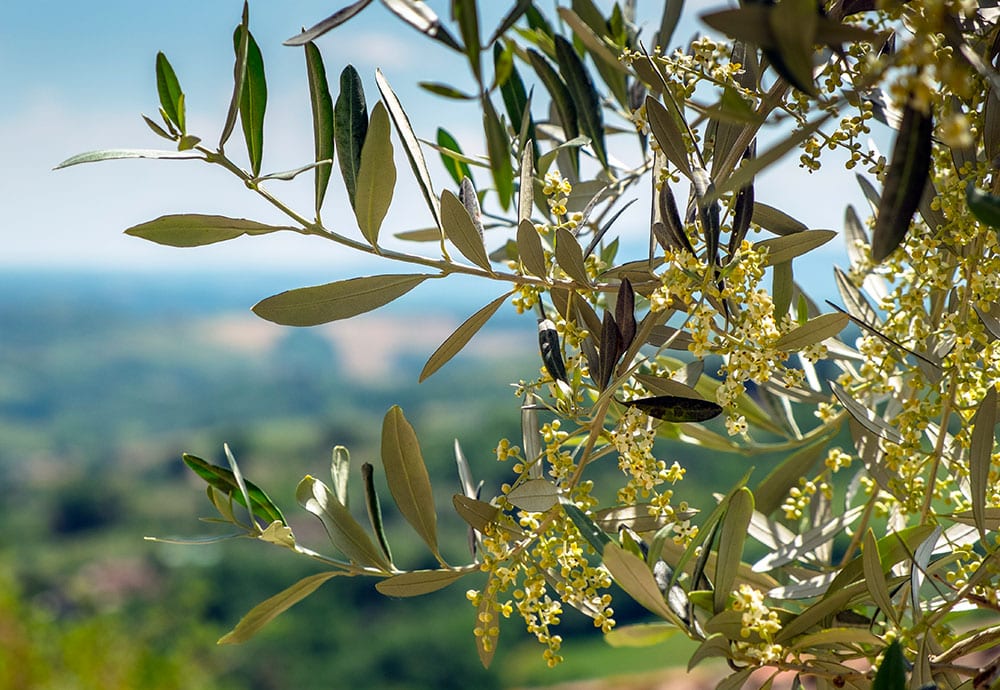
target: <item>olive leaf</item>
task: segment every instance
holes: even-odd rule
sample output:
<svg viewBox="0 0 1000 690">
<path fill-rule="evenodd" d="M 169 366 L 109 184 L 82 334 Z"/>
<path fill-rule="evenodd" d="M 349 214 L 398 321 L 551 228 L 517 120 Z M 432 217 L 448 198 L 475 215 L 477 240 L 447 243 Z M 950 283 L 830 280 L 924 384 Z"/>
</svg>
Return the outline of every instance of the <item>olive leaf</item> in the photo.
<svg viewBox="0 0 1000 690">
<path fill-rule="evenodd" d="M 545 512 L 560 502 L 560 490 L 549 480 L 538 478 L 528 480 L 517 485 L 508 493 L 507 498 L 517 508 L 531 512 Z"/>
<path fill-rule="evenodd" d="M 466 258 L 476 265 L 489 272 L 493 271 L 483 241 L 483 237 L 468 209 L 458 197 L 449 190 L 443 190 L 441 197 L 441 211 L 442 225 L 445 235 Z M 473 190 L 472 195 L 476 196 Z"/>
<path fill-rule="evenodd" d="M 904 240 L 909 229 L 912 217 L 917 209 L 926 184 L 931 161 L 933 122 L 932 116 L 909 103 L 904 109 L 903 117 L 894 146 L 879 205 L 872 237 L 872 259 L 877 263 L 884 261 Z"/>
<path fill-rule="evenodd" d="M 505 127 L 496 112 L 489 98 L 485 97 L 481 101 L 483 108 L 483 119 L 487 142 L 487 152 L 492 170 L 494 183 L 501 207 L 505 210 L 509 208 L 513 194 L 513 171 L 510 140 Z"/>
<path fill-rule="evenodd" d="M 215 215 L 193 214 L 178 214 L 165 216 L 125 229 L 125 234 L 144 239 L 163 245 L 177 247 L 196 247 L 232 239 L 245 235 L 261 235 L 294 228 L 273 226 L 249 220 Z"/>
<path fill-rule="evenodd" d="M 287 46 L 298 46 L 312 41 L 350 19 L 368 6 L 374 0 L 359 0 L 343 8 L 306 30 L 295 36 L 288 39 L 283 43 Z"/>
<path fill-rule="evenodd" d="M 783 0 L 770 8 L 767 14 L 768 25 L 774 40 L 774 48 L 764 47 L 765 53 L 779 73 L 798 89 L 812 96 L 817 96 L 813 75 L 813 44 L 815 40 L 819 17 L 814 0 Z"/>
<path fill-rule="evenodd" d="M 456 493 L 453 497 L 453 504 L 457 514 L 474 529 L 481 532 L 485 531 L 488 525 L 494 522 L 500 513 L 500 509 L 494 505 Z"/>
<path fill-rule="evenodd" d="M 668 422 L 680 423 L 691 422 L 703 422 L 722 414 L 723 408 L 716 403 L 702 398 L 690 398 L 672 395 L 661 395 L 639 399 L 626 401 L 626 405 L 637 408 L 649 415 Z"/>
<path fill-rule="evenodd" d="M 993 228 L 1000 229 L 1000 197 L 978 189 L 972 181 L 966 187 L 966 198 L 969 209 L 979 221 Z"/>
<path fill-rule="evenodd" d="M 190 159 L 205 160 L 205 156 L 196 151 L 182 151 L 147 149 L 104 149 L 75 155 L 63 161 L 53 168 L 56 170 L 76 165 L 107 160 L 128 159 Z"/>
<path fill-rule="evenodd" d="M 445 154 L 445 150 L 451 151 L 460 155 L 462 154 L 462 150 L 458 143 L 450 133 L 444 129 L 439 127 L 436 136 L 436 141 L 439 147 L 442 163 L 456 184 L 461 184 L 462 178 L 467 178 L 472 179 L 472 174 L 469 165 L 464 161 L 455 157 Z"/>
<path fill-rule="evenodd" d="M 541 356 L 546 370 L 554 381 L 567 381 L 567 376 L 562 356 L 558 332 L 553 322 L 548 319 L 540 319 L 538 323 L 538 337 Z"/>
<path fill-rule="evenodd" d="M 602 561 L 618 585 L 638 603 L 651 612 L 667 620 L 676 620 L 676 616 L 668 606 L 649 566 L 642 559 L 614 543 L 609 543 L 603 548 Z"/>
<path fill-rule="evenodd" d="M 556 261 L 561 269 L 573 280 L 582 285 L 589 285 L 591 281 L 585 264 L 582 248 L 576 238 L 569 230 L 561 226 L 556 228 L 555 248 L 554 252 Z"/>
<path fill-rule="evenodd" d="M 438 348 L 429 358 L 420 374 L 419 381 L 423 382 L 461 351 L 472 338 L 489 320 L 504 303 L 512 293 L 509 292 L 494 300 L 472 315 L 455 330 Z"/>
<path fill-rule="evenodd" d="M 840 313 L 833 313 L 818 316 L 782 335 L 774 344 L 778 350 L 797 351 L 837 335 L 845 328 L 850 321 L 848 315 Z"/>
<path fill-rule="evenodd" d="M 375 587 L 381 594 L 392 597 L 408 597 L 424 595 L 444 588 L 471 572 L 466 570 L 440 569 L 438 570 L 419 570 L 407 572 L 384 579 L 376 583 Z"/>
<path fill-rule="evenodd" d="M 267 89 L 262 54 L 251 32 L 240 24 L 234 34 L 234 48 L 239 55 L 245 33 L 247 45 L 246 69 L 240 96 L 239 112 L 252 173 L 255 178 L 260 174 L 263 151 L 263 130 L 267 99 Z"/>
<path fill-rule="evenodd" d="M 348 65 L 342 71 L 339 79 L 340 89 L 334 109 L 336 149 L 340 171 L 352 208 L 356 208 L 356 198 L 357 180 L 361 164 L 361 156 L 369 125 L 369 119 L 362 82 L 360 76 L 352 65 Z"/>
<path fill-rule="evenodd" d="M 435 276 L 427 274 L 404 274 L 400 275 L 385 275 L 354 278 L 322 285 L 290 290 L 265 299 L 253 306 L 253 311 L 262 318 L 282 325 L 311 326 L 347 318 L 373 310 L 402 296 L 424 281 Z"/>
<path fill-rule="evenodd" d="M 157 89 L 161 107 L 169 121 L 177 127 L 181 134 L 186 133 L 186 125 L 184 96 L 175 73 L 164 53 L 158 52 L 156 57 L 155 66 Z"/>
<path fill-rule="evenodd" d="M 345 506 L 339 502 L 333 492 L 321 481 L 307 474 L 299 484 L 296 490 L 296 499 L 305 510 L 319 518 L 323 525 L 332 544 L 352 562 L 360 566 L 385 571 L 391 570 L 391 565 L 381 550 L 373 544 L 369 536 Z"/>
<path fill-rule="evenodd" d="M 240 42 L 236 49 L 233 72 L 234 78 L 233 91 L 224 124 L 219 141 L 219 149 L 222 149 L 234 130 L 239 113 L 239 104 L 246 76 L 247 63 L 249 47 L 249 8 L 247 0 L 245 0 L 243 8 L 239 32 Z"/>
<path fill-rule="evenodd" d="M 362 149 L 356 184 L 354 211 L 360 229 L 363 235 L 373 247 L 377 247 L 380 228 L 393 198 L 396 176 L 390 132 L 389 117 L 383 103 L 379 101 L 373 109 Z"/>
<path fill-rule="evenodd" d="M 365 498 L 366 510 L 372 530 L 376 537 L 379 546 L 387 561 L 392 564 L 392 555 L 385 532 L 380 503 L 373 481 L 373 466 L 369 463 L 363 463 L 361 467 L 362 475 L 365 491 Z"/>
<path fill-rule="evenodd" d="M 903 654 L 899 640 L 893 640 L 883 655 L 883 659 L 872 683 L 872 690 L 903 690 L 907 687 L 906 680 L 906 674 L 907 662 Z"/>
<path fill-rule="evenodd" d="M 887 585 L 885 575 L 887 568 L 883 568 L 879 555 L 877 542 L 873 532 L 870 527 L 865 533 L 862 550 L 862 562 L 865 581 L 873 600 L 885 615 L 894 621 L 898 621 L 898 613 L 892 602 L 891 596 Z"/>
<path fill-rule="evenodd" d="M 315 161 L 332 160 L 335 154 L 335 125 L 333 104 L 322 56 L 313 42 L 305 43 L 305 51 L 313 125 Z M 332 171 L 330 165 L 317 165 L 315 176 L 315 208 L 317 215 L 321 209 Z"/>
<path fill-rule="evenodd" d="M 969 463 L 970 497 L 972 510 L 976 526 L 985 541 L 987 532 L 985 514 L 992 455 L 995 441 L 995 428 L 997 421 L 997 394 L 995 386 L 989 386 L 986 394 L 972 420 L 972 432 Z"/>
<path fill-rule="evenodd" d="M 761 227 L 778 235 L 787 235 L 807 231 L 809 227 L 781 210 L 759 202 L 754 202 L 753 206 L 752 221 Z"/>
<path fill-rule="evenodd" d="M 395 93 L 380 70 L 376 70 L 376 83 L 386 107 L 401 141 L 411 167 L 426 202 L 437 226 L 441 227 L 440 212 L 436 195 L 433 188 L 429 172 L 417 138 L 406 114 Z"/>
<path fill-rule="evenodd" d="M 662 103 L 651 95 L 645 99 L 646 113 L 650 128 L 661 150 L 670 162 L 686 177 L 691 178 L 692 173 L 684 137 L 680 128 L 670 113 Z"/>
<path fill-rule="evenodd" d="M 838 234 L 833 230 L 808 230 L 754 243 L 754 249 L 767 249 L 768 253 L 765 263 L 767 267 L 787 262 L 794 258 L 802 255 L 828 242 Z"/>
<path fill-rule="evenodd" d="M 518 225 L 516 239 L 519 260 L 529 274 L 543 278 L 547 276 L 547 269 L 542 241 L 533 223 L 527 219 L 522 219 Z"/>
<path fill-rule="evenodd" d="M 250 639 L 271 621 L 285 611 L 313 593 L 328 580 L 339 575 L 344 575 L 343 571 L 329 571 L 306 577 L 256 606 L 242 618 L 234 629 L 218 640 L 218 644 L 239 644 Z"/>
<path fill-rule="evenodd" d="M 387 413 L 383 422 L 381 441 L 381 454 L 389 488 L 398 509 L 430 549 L 433 555 L 444 565 L 438 549 L 437 536 L 437 520 L 430 481 L 416 435 L 399 406 L 393 406 Z"/>
<path fill-rule="evenodd" d="M 230 470 L 210 463 L 196 456 L 188 454 L 183 454 L 182 459 L 185 464 L 210 486 L 223 494 L 228 496 L 251 511 L 251 513 L 264 519 L 269 523 L 277 521 L 287 524 L 280 510 L 264 491 L 250 481 L 244 480 L 245 497 L 234 473 Z M 249 497 L 249 506 L 246 502 Z"/>
<path fill-rule="evenodd" d="M 718 552 L 713 587 L 713 606 L 716 613 L 723 611 L 730 595 L 734 588 L 741 560 L 748 527 L 754 510 L 754 497 L 748 488 L 742 487 L 732 495 L 721 523 Z"/>
<path fill-rule="evenodd" d="M 608 164 L 604 139 L 604 125 L 599 95 L 589 74 L 570 42 L 557 34 L 555 41 L 556 59 L 577 113 L 582 132 L 591 139 L 591 145 L 597 158 L 605 168 Z"/>
</svg>

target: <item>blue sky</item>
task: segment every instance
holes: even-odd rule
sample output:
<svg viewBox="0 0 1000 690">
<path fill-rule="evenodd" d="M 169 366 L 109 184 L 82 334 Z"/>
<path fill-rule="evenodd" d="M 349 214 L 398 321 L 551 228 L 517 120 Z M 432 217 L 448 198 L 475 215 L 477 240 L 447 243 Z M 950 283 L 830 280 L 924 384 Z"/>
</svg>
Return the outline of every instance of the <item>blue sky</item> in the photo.
<svg viewBox="0 0 1000 690">
<path fill-rule="evenodd" d="M 329 269 L 331 280 L 374 267 L 322 241 L 293 235 L 247 238 L 210 247 L 183 250 L 156 246 L 121 234 L 122 229 L 167 213 L 190 212 L 217 213 L 280 223 L 281 217 L 222 171 L 193 161 L 115 161 L 52 172 L 54 164 L 80 151 L 121 147 L 152 148 L 164 143 L 146 128 L 139 114 L 156 115 L 157 103 L 153 65 L 157 50 L 167 53 L 186 93 L 189 129 L 209 142 L 217 139 L 231 90 L 232 32 L 243 4 L 237 0 L 181 0 L 157 5 L 121 0 L 79 3 L 42 1 L 31 3 L 6 3 L 0 25 L 0 83 L 6 104 L 0 111 L 0 202 L 4 209 L 0 265 L 8 267 L 65 267 L 138 270 L 315 269 Z M 449 81 L 459 87 L 468 85 L 451 52 L 403 26 L 376 1 L 355 19 L 318 40 L 334 87 L 342 65 L 353 62 L 365 80 L 369 106 L 375 102 L 374 69 L 380 67 L 399 94 L 420 136 L 431 139 L 438 124 L 444 124 L 471 154 L 483 151 L 474 108 L 431 96 L 413 86 L 418 80 Z M 282 3 L 251 1 L 251 28 L 263 52 L 269 80 L 268 120 L 265 135 L 264 169 L 272 171 L 296 167 L 312 159 L 311 129 L 302 50 L 280 45 L 303 26 L 320 20 L 342 4 L 304 0 Z M 758 183 L 757 198 L 791 212 L 812 227 L 840 229 L 845 202 L 858 203 L 857 187 L 841 168 L 821 176 L 804 176 L 792 161 Z M 397 195 L 382 234 L 429 225 L 430 221 L 397 146 Z M 354 218 L 334 181 L 323 218 L 340 232 L 357 234 Z M 301 184 L 275 183 L 272 189 L 303 210 L 311 209 L 311 181 L 304 175 Z M 702 0 L 686 3 L 689 15 L 725 4 Z M 450 181 L 428 152 L 438 191 Z M 818 263 L 842 262 L 840 247 L 821 253 Z M 696 30 L 693 22 L 683 23 L 676 38 L 685 40 Z M 645 211 L 636 211 L 631 221 L 640 234 Z M 640 12 L 659 8 L 662 3 L 639 1 Z M 237 132 L 226 151 L 240 151 L 242 143 Z M 447 15 L 447 2 L 429 3 L 442 16 Z"/>
</svg>

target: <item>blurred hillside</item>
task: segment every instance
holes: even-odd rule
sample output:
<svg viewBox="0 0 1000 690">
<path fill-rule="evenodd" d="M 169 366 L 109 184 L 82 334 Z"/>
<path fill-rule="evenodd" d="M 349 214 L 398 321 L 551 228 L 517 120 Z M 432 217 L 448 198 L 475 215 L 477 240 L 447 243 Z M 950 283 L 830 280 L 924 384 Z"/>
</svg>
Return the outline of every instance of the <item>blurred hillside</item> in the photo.
<svg viewBox="0 0 1000 690">
<path fill-rule="evenodd" d="M 317 569 L 283 552 L 241 540 L 187 548 L 144 541 L 144 535 L 195 537 L 218 533 L 196 516 L 211 514 L 203 488 L 179 461 L 185 451 L 222 464 L 222 444 L 229 442 L 245 473 L 276 499 L 301 539 L 324 551 L 322 529 L 294 504 L 294 484 L 306 473 L 326 475 L 333 445 L 349 446 L 353 465 L 378 461 L 377 439 L 387 407 L 400 403 L 419 434 L 438 497 L 446 557 L 467 560 L 464 524 L 446 508 L 458 486 L 452 446 L 457 437 L 476 472 L 490 486 L 504 476 L 491 451 L 502 436 L 519 443 L 519 402 L 508 385 L 537 371 L 534 319 L 501 313 L 461 355 L 423 384 L 416 377 L 426 358 L 467 316 L 496 295 L 459 291 L 414 295 L 371 315 L 315 329 L 283 329 L 255 318 L 248 309 L 260 297 L 310 281 L 295 276 L 170 276 L 14 273 L 0 278 L 0 520 L 0 688 L 314 689 L 335 687 L 392 689 L 509 688 L 554 683 L 577 677 L 659 669 L 678 656 L 663 648 L 612 651 L 581 616 L 564 616 L 568 663 L 551 673 L 517 621 L 505 625 L 493 671 L 480 668 L 471 633 L 474 615 L 463 594 L 469 582 L 417 600 L 386 601 L 368 581 L 334 580 L 244 646 L 216 647 L 213 643 L 253 605 Z M 399 563 L 415 567 L 431 563 L 406 526 L 388 510 L 388 529 Z M 620 618 L 642 616 L 622 603 Z"/>
</svg>

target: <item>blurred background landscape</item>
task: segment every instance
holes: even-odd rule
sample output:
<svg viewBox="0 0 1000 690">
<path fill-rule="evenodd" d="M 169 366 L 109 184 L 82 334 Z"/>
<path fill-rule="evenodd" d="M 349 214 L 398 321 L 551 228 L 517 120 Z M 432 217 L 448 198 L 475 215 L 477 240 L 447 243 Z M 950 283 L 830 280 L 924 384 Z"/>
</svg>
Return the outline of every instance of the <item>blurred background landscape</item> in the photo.
<svg viewBox="0 0 1000 690">
<path fill-rule="evenodd" d="M 450 496 L 459 490 L 452 445 L 457 437 L 479 478 L 494 486 L 505 476 L 492 451 L 501 436 L 519 444 L 519 404 L 509 384 L 536 371 L 535 322 L 504 309 L 458 358 L 421 385 L 416 376 L 429 353 L 468 315 L 475 288 L 416 292 L 388 308 L 357 319 L 314 329 L 283 329 L 256 318 L 247 308 L 270 291 L 304 282 L 296 275 L 220 275 L 7 271 L 0 279 L 0 474 L 3 478 L 0 543 L 0 689 L 44 688 L 163 689 L 391 688 L 400 689 L 539 687 L 578 677 L 649 671 L 672 664 L 671 648 L 611 649 L 583 616 L 566 614 L 567 663 L 552 672 L 518 620 L 507 621 L 492 671 L 481 669 L 472 636 L 474 610 L 464 598 L 472 577 L 427 598 L 390 601 L 375 592 L 372 580 L 336 579 L 282 616 L 246 645 L 218 647 L 214 644 L 250 607 L 318 569 L 311 563 L 268 545 L 238 540 L 203 546 L 179 546 L 142 541 L 144 536 L 197 537 L 220 533 L 217 526 L 196 520 L 213 513 L 202 486 L 179 460 L 186 451 L 223 465 L 222 443 L 229 443 L 246 474 L 271 494 L 303 541 L 322 551 L 328 547 L 318 523 L 294 504 L 294 485 L 305 473 L 326 477 L 333 445 L 349 446 L 354 468 L 368 460 L 379 466 L 377 443 L 383 415 L 390 404 L 401 404 L 420 437 L 437 495 L 446 554 L 457 563 L 468 559 L 464 526 L 450 509 Z M 387 503 L 388 530 L 399 562 L 415 568 L 433 562 Z M 689 449 L 674 449 L 692 469 L 689 493 L 707 472 L 742 472 L 746 461 L 736 458 L 696 459 Z M 622 601 L 616 604 L 622 622 L 643 617 Z"/>
</svg>

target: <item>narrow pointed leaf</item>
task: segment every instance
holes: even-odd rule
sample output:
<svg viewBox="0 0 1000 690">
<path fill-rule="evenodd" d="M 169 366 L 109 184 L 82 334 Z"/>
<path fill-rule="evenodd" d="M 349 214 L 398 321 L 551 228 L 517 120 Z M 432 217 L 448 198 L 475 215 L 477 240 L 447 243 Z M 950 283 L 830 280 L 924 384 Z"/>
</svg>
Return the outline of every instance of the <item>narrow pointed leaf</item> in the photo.
<svg viewBox="0 0 1000 690">
<path fill-rule="evenodd" d="M 375 588 L 383 595 L 393 597 L 408 597 L 419 596 L 437 591 L 446 587 L 469 573 L 469 570 L 442 570 L 419 570 L 403 573 L 380 581 L 375 584 Z"/>
<path fill-rule="evenodd" d="M 713 605 L 716 613 L 724 610 L 729 597 L 734 588 L 741 560 L 748 528 L 754 509 L 753 494 L 744 486 L 732 496 L 721 526 L 713 594 Z"/>
<path fill-rule="evenodd" d="M 260 174 L 263 149 L 263 129 L 267 98 L 267 89 L 262 54 L 252 34 L 241 25 L 237 29 L 234 35 L 234 48 L 239 52 L 244 33 L 247 41 L 246 71 L 240 98 L 240 117 L 252 173 L 255 178 Z"/>
<path fill-rule="evenodd" d="M 296 499 L 304 509 L 319 518 L 325 528 L 331 543 L 352 562 L 360 566 L 385 571 L 391 570 L 391 565 L 383 553 L 371 540 L 368 534 L 344 505 L 339 502 L 331 490 L 322 482 L 307 474 L 299 484 L 296 490 Z"/>
<path fill-rule="evenodd" d="M 815 558 L 815 553 L 818 548 L 829 543 L 839 534 L 859 518 L 864 510 L 864 506 L 857 506 L 846 511 L 842 515 L 825 521 L 783 542 L 754 564 L 752 569 L 756 572 L 767 572 L 798 560 L 811 560 Z"/>
<path fill-rule="evenodd" d="M 407 116 L 394 92 L 380 70 L 376 70 L 376 83 L 393 123 L 402 143 L 409 162 L 425 200 L 430 210 L 436 225 L 441 228 L 440 213 L 437 198 L 434 192 L 429 172 L 417 138 Z"/>
<path fill-rule="evenodd" d="M 813 76 L 813 44 L 815 40 L 818 21 L 817 8 L 813 0 L 784 0 L 771 7 L 767 14 L 768 22 L 775 45 L 773 49 L 765 49 L 775 68 L 791 83 L 801 91 L 815 97 L 816 91 Z"/>
<path fill-rule="evenodd" d="M 456 184 L 461 184 L 462 178 L 467 178 L 472 179 L 472 174 L 469 165 L 465 162 L 441 152 L 441 157 L 442 163 L 453 179 Z M 437 131 L 436 140 L 439 147 L 452 151 L 458 154 L 462 154 L 462 150 L 458 143 L 450 133 L 439 127 Z"/>
<path fill-rule="evenodd" d="M 641 558 L 613 543 L 608 543 L 604 548 L 602 554 L 603 563 L 619 586 L 638 603 L 651 612 L 667 620 L 675 620 L 676 616 L 671 611 L 648 565 Z"/>
<path fill-rule="evenodd" d="M 706 421 L 715 417 L 722 413 L 722 407 L 716 403 L 702 398 L 689 398 L 670 395 L 661 395 L 647 398 L 625 401 L 627 405 L 636 407 L 649 415 L 665 421 L 677 423 Z"/>
<path fill-rule="evenodd" d="M 797 351 L 814 344 L 820 343 L 828 338 L 834 337 L 842 331 L 850 321 L 849 317 L 845 314 L 839 313 L 831 313 L 818 316 L 795 328 L 780 337 L 774 344 L 777 349 L 788 351 Z"/>
<path fill-rule="evenodd" d="M 500 512 L 499 508 L 488 503 L 456 493 L 453 497 L 453 504 L 457 513 L 465 522 L 478 531 L 483 532 L 498 516 Z"/>
<path fill-rule="evenodd" d="M 994 444 L 994 433 L 997 420 L 997 393 L 995 387 L 990 386 L 972 420 L 973 425 L 970 452 L 970 485 L 972 510 L 975 523 L 984 541 L 987 533 L 985 513 L 992 453 Z"/>
<path fill-rule="evenodd" d="M 241 37 L 236 49 L 233 73 L 233 90 L 226 117 L 219 141 L 219 149 L 221 150 L 229 139 L 234 129 L 239 113 L 240 99 L 246 77 L 246 69 L 249 47 L 249 11 L 248 4 L 245 0 L 243 8 L 241 23 L 237 31 Z"/>
<path fill-rule="evenodd" d="M 532 0 L 516 0 L 514 5 L 503 18 L 495 30 L 486 44 L 487 47 L 493 44 L 509 30 L 532 5 Z"/>
<path fill-rule="evenodd" d="M 524 142 L 521 157 L 519 174 L 518 205 L 517 209 L 519 222 L 530 221 L 534 199 L 534 144 L 531 140 Z"/>
<path fill-rule="evenodd" d="M 529 61 L 555 105 L 564 134 L 567 141 L 575 139 L 580 133 L 576 108 L 572 97 L 565 83 L 544 56 L 533 49 L 528 49 L 528 55 Z"/>
<path fill-rule="evenodd" d="M 534 224 L 523 218 L 518 225 L 516 242 L 518 249 L 518 255 L 522 265 L 529 274 L 542 278 L 546 277 L 547 273 L 543 245 Z"/>
<path fill-rule="evenodd" d="M 186 133 L 186 127 L 184 103 L 184 96 L 175 73 L 164 53 L 158 52 L 156 58 L 155 66 L 157 89 L 161 107 L 169 119 L 182 134 Z"/>
<path fill-rule="evenodd" d="M 422 81 L 418 82 L 418 86 L 426 91 L 442 97 L 457 100 L 473 100 L 477 97 L 473 94 L 463 92 L 456 88 L 443 83 Z"/>
<path fill-rule="evenodd" d="M 359 0 L 339 10 L 325 19 L 297 35 L 286 40 L 283 45 L 290 46 L 303 45 L 314 40 L 353 17 L 370 4 L 374 0 Z"/>
<path fill-rule="evenodd" d="M 504 303 L 512 293 L 509 292 L 494 300 L 472 315 L 449 336 L 429 358 L 420 374 L 419 381 L 423 382 L 461 351 L 472 338 L 489 320 Z"/>
<path fill-rule="evenodd" d="M 683 6 L 683 0 L 665 0 L 659 28 L 655 37 L 655 44 L 663 49 L 667 49 L 680 17 Z"/>
<path fill-rule="evenodd" d="M 238 503 L 251 509 L 254 514 L 265 519 L 269 523 L 276 520 L 286 523 L 282 513 L 264 491 L 250 481 L 243 480 L 250 500 L 250 507 L 246 503 L 244 497 L 236 479 L 231 470 L 212 464 L 196 456 L 185 454 L 181 457 L 185 464 L 210 486 L 225 495 L 229 496 Z"/>
<path fill-rule="evenodd" d="M 906 672 L 907 662 L 903 654 L 899 640 L 893 640 L 885 652 L 881 663 L 871 686 L 872 690 L 903 690 L 907 687 L 906 678 Z"/>
<path fill-rule="evenodd" d="M 580 533 L 594 549 L 596 553 L 603 554 L 606 548 L 614 544 L 608 535 L 588 516 L 575 504 L 567 500 L 563 500 L 563 509 Z"/>
<path fill-rule="evenodd" d="M 970 182 L 967 188 L 967 203 L 974 216 L 981 222 L 993 228 L 1000 229 L 1000 197 L 991 194 L 975 187 L 974 183 Z"/>
<path fill-rule="evenodd" d="M 756 201 L 753 206 L 752 221 L 761 227 L 778 235 L 790 235 L 808 230 L 808 226 L 778 209 Z"/>
<path fill-rule="evenodd" d="M 835 382 L 830 382 L 831 388 L 838 400 L 856 421 L 871 432 L 894 443 L 902 443 L 902 435 L 872 410 L 866 407 L 856 400 L 843 388 Z"/>
<path fill-rule="evenodd" d="M 396 171 L 390 134 L 389 116 L 383 103 L 379 101 L 373 109 L 361 154 L 354 209 L 359 227 L 363 235 L 373 247 L 377 247 L 380 228 L 392 200 L 396 178 Z"/>
<path fill-rule="evenodd" d="M 567 377 L 558 332 L 553 322 L 549 319 L 538 319 L 538 339 L 540 352 L 544 367 L 553 380 L 567 382 Z M 535 458 L 535 453 L 531 453 L 525 457 L 531 459 Z M 526 452 L 530 449 L 526 445 Z M 522 415 L 522 427 L 524 418 Z"/>
<path fill-rule="evenodd" d="M 380 503 L 373 481 L 373 466 L 369 463 L 363 463 L 361 469 L 365 492 L 365 503 L 370 525 L 376 537 L 379 546 L 387 561 L 392 564 L 392 555 L 385 532 Z"/>
<path fill-rule="evenodd" d="M 575 107 L 583 133 L 591 139 L 591 144 L 596 156 L 603 166 L 607 167 L 607 156 L 604 140 L 604 126 L 599 94 L 586 68 L 576 53 L 571 43 L 562 37 L 557 35 L 555 39 L 556 57 L 560 70 Z"/>
<path fill-rule="evenodd" d="M 381 454 L 390 491 L 397 506 L 401 513 L 440 561 L 437 541 L 436 515 L 430 481 L 415 432 L 399 406 L 393 406 L 387 413 L 383 422 L 381 442 Z"/>
<path fill-rule="evenodd" d="M 78 154 L 63 161 L 53 168 L 56 170 L 84 163 L 98 162 L 106 160 L 129 159 L 139 158 L 144 159 L 192 159 L 205 160 L 204 155 L 196 151 L 187 151 L 144 149 L 106 149 Z"/>
<path fill-rule="evenodd" d="M 794 258 L 802 255 L 828 242 L 838 234 L 833 230 L 809 230 L 789 235 L 783 236 L 754 243 L 754 247 L 759 249 L 764 248 L 768 249 L 768 255 L 765 265 L 771 266 L 787 262 Z"/>
<path fill-rule="evenodd" d="M 838 267 L 834 267 L 835 282 L 843 300 L 848 313 L 858 319 L 873 326 L 878 325 L 879 321 L 877 313 L 862 291 L 857 288 L 846 274 Z"/>
<path fill-rule="evenodd" d="M 479 31 L 479 19 L 476 0 L 453 0 L 451 4 L 453 17 L 458 23 L 461 37 L 465 47 L 465 52 L 477 81 L 481 81 L 482 77 L 481 70 L 481 45 Z"/>
<path fill-rule="evenodd" d="M 464 204 L 450 190 L 443 190 L 441 197 L 441 213 L 442 227 L 446 236 L 465 257 L 485 271 L 492 272 L 492 268 L 483 242 L 483 238 Z"/>
<path fill-rule="evenodd" d="M 239 644 L 250 639 L 271 621 L 279 615 L 315 591 L 328 580 L 343 573 L 339 571 L 330 571 L 317 574 L 304 578 L 287 589 L 257 605 L 243 617 L 234 629 L 219 639 L 218 644 Z"/>
<path fill-rule="evenodd" d="M 511 158 L 511 147 L 510 138 L 503 124 L 488 97 L 482 99 L 484 128 L 487 140 L 487 151 L 491 166 L 495 186 L 501 207 L 505 210 L 509 208 L 513 194 L 513 168 Z"/>
<path fill-rule="evenodd" d="M 349 500 L 348 487 L 350 471 L 350 457 L 348 449 L 343 446 L 337 446 L 332 450 L 331 467 L 331 477 L 334 496 L 345 508 L 349 508 Z"/>
<path fill-rule="evenodd" d="M 685 141 L 680 128 L 664 105 L 658 100 L 652 96 L 647 96 L 645 103 L 647 116 L 650 128 L 661 150 L 670 162 L 686 177 L 691 178 L 691 170 Z"/>
<path fill-rule="evenodd" d="M 332 99 L 326 73 L 321 54 L 314 43 L 305 43 L 305 51 L 313 125 L 315 161 L 333 160 L 335 153 L 335 125 Z M 315 210 L 319 214 L 332 172 L 330 164 L 316 167 L 315 180 Z"/>
<path fill-rule="evenodd" d="M 902 122 L 894 146 L 879 206 L 872 238 L 872 259 L 877 263 L 882 262 L 902 243 L 909 229 L 911 220 L 918 206 L 924 190 L 930 166 L 933 129 L 933 118 L 909 104 L 904 110 Z"/>
<path fill-rule="evenodd" d="M 516 507 L 529 512 L 545 512 L 559 503 L 559 489 L 549 480 L 539 478 L 526 481 L 514 487 L 507 496 L 508 500 Z"/>
<path fill-rule="evenodd" d="M 556 230 L 555 247 L 555 258 L 560 268 L 574 281 L 585 286 L 590 284 L 590 278 L 587 272 L 586 265 L 584 260 L 582 248 L 576 238 L 570 231 L 559 226 Z"/>
<path fill-rule="evenodd" d="M 461 47 L 455 39 L 442 25 L 438 17 L 428 5 L 420 0 L 382 0 L 383 5 L 405 22 L 427 36 L 459 52 L 463 52 Z"/>
<path fill-rule="evenodd" d="M 249 220 L 222 216 L 197 214 L 180 214 L 164 216 L 126 229 L 125 234 L 144 239 L 163 245 L 178 247 L 195 247 L 233 239 L 245 235 L 260 235 L 291 229 L 286 227 L 273 226 Z"/>
<path fill-rule="evenodd" d="M 873 532 L 869 527 L 865 534 L 862 552 L 862 560 L 864 576 L 869 593 L 875 603 L 883 613 L 894 621 L 898 621 L 898 615 L 892 602 L 886 581 L 885 571 L 880 561 L 877 542 Z"/>
<path fill-rule="evenodd" d="M 353 66 L 349 64 L 340 74 L 340 90 L 334 109 L 336 149 L 338 161 L 345 187 L 352 207 L 356 207 L 356 197 L 357 181 L 361 164 L 361 156 L 369 125 L 369 118 L 361 78 Z"/>
<path fill-rule="evenodd" d="M 434 276 L 423 274 L 404 274 L 400 275 L 386 275 L 355 278 L 322 285 L 290 290 L 265 299 L 252 308 L 255 313 L 266 320 L 284 325 L 301 326 L 310 326 L 348 318 L 370 311 L 386 304 L 405 294 L 425 280 Z"/>
</svg>

